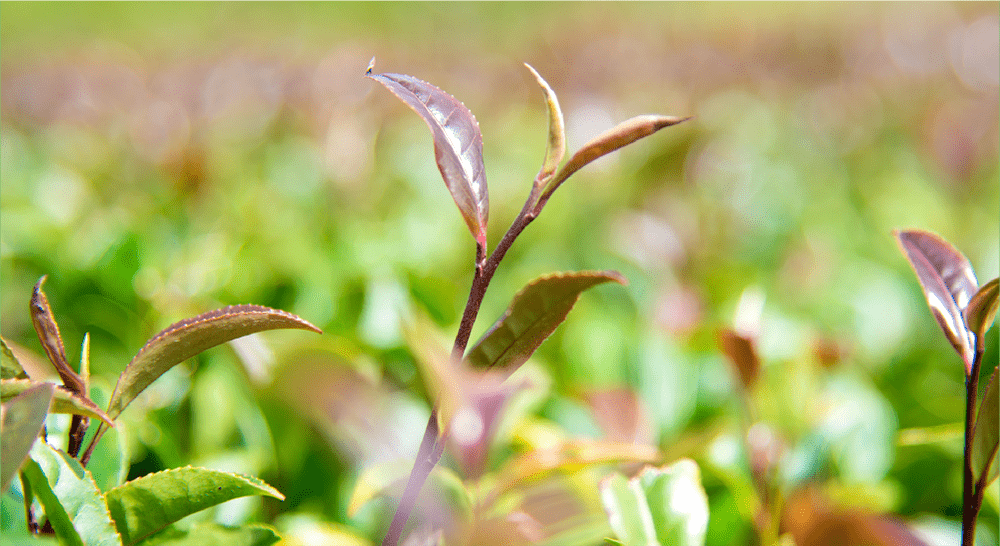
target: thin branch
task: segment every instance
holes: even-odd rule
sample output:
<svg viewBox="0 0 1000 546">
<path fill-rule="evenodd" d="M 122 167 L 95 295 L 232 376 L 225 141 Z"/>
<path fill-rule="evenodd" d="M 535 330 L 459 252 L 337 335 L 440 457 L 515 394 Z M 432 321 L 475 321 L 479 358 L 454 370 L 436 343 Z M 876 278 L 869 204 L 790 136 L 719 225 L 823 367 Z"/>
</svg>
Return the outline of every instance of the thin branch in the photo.
<svg viewBox="0 0 1000 546">
<path fill-rule="evenodd" d="M 983 351 L 976 349 L 973 364 L 966 382 L 965 440 L 963 462 L 963 505 L 962 546 L 974 546 L 976 521 L 982 502 L 984 486 L 976 487 L 971 461 L 974 429 L 976 417 L 976 406 L 978 395 L 978 384 Z"/>
</svg>

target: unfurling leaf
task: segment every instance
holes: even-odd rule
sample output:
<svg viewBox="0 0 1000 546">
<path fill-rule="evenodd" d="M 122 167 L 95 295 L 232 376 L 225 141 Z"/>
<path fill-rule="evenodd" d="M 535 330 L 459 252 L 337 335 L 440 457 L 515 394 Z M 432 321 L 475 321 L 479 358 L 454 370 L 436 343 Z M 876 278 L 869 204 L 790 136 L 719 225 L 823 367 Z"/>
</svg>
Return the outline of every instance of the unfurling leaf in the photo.
<svg viewBox="0 0 1000 546">
<path fill-rule="evenodd" d="M 658 131 L 663 128 L 691 119 L 690 117 L 681 117 L 657 115 L 639 115 L 621 123 L 584 144 L 554 176 L 546 184 L 541 199 L 546 200 L 559 185 L 571 175 L 584 166 L 597 159 Z"/>
<path fill-rule="evenodd" d="M 5 398 L 2 407 L 0 419 L 2 434 L 2 444 L 0 444 L 0 494 L 6 493 L 7 489 L 36 440 L 40 432 L 49 408 L 55 386 L 51 383 L 39 383 L 8 400 Z"/>
<path fill-rule="evenodd" d="M 105 493 L 106 502 L 125 546 L 137 543 L 141 539 L 189 515 L 229 500 L 250 495 L 262 495 L 284 500 L 284 495 L 266 483 L 254 477 L 190 466 L 155 473 L 130 481 Z"/>
<path fill-rule="evenodd" d="M 601 483 L 601 500 L 608 515 L 611 526 L 623 544 L 634 546 L 654 544 L 686 546 L 693 545 L 700 546 L 704 544 L 708 520 L 708 500 L 701 483 L 699 470 L 696 463 L 688 459 L 682 459 L 670 465 L 660 468 L 647 467 L 636 477 L 628 479 L 617 472 Z"/>
<path fill-rule="evenodd" d="M 923 231 L 898 231 L 894 232 L 900 246 L 916 274 L 931 311 L 948 339 L 965 363 L 966 375 L 970 373 L 974 357 L 973 336 L 965 324 L 962 311 L 977 290 L 977 282 L 969 261 L 948 243 L 936 235 Z"/>
<path fill-rule="evenodd" d="M 283 311 L 256 305 L 238 305 L 223 308 L 180 321 L 161 331 L 145 344 L 121 374 L 111 398 L 107 414 L 116 419 L 129 403 L 156 379 L 175 365 L 219 344 L 250 334 L 273 329 L 302 329 L 322 333 L 319 329 L 296 315 Z"/>
<path fill-rule="evenodd" d="M 998 309 L 998 300 L 1000 300 L 1000 290 L 998 290 L 998 279 L 996 278 L 983 285 L 970 301 L 964 310 L 965 321 L 968 328 L 976 337 L 979 352 L 984 351 L 985 335 L 993 323 Z"/>
<path fill-rule="evenodd" d="M 96 418 L 113 427 L 112 419 L 96 404 L 88 398 L 71 392 L 61 386 L 55 386 L 50 412 L 77 415 Z M 38 386 L 53 383 L 38 382 L 28 379 L 7 379 L 0 381 L 0 398 L 6 402 Z"/>
<path fill-rule="evenodd" d="M 533 75 L 545 94 L 549 120 L 549 131 L 546 152 L 542 167 L 536 178 L 536 183 L 544 184 L 547 179 L 553 175 L 564 157 L 566 149 L 565 140 L 565 131 L 563 115 L 556 95 L 549 85 L 533 67 L 526 63 L 525 65 Z"/>
<path fill-rule="evenodd" d="M 980 406 L 974 431 L 973 444 L 971 456 L 972 471 L 976 481 L 986 472 L 987 478 L 984 485 L 988 485 L 998 477 L 997 449 L 1000 442 L 1000 432 L 998 432 L 998 421 L 1000 421 L 1000 403 L 998 403 L 998 372 L 995 368 L 986 387 Z"/>
<path fill-rule="evenodd" d="M 744 389 L 749 389 L 755 382 L 760 372 L 761 364 L 753 340 L 730 329 L 722 329 L 718 336 L 720 348 L 732 363 L 740 379 Z"/>
<path fill-rule="evenodd" d="M 596 285 L 611 281 L 624 285 L 627 281 L 620 273 L 612 271 L 558 273 L 541 277 L 530 283 L 517 294 L 504 314 L 468 353 L 466 359 L 474 367 L 502 368 L 509 374 L 525 362 L 566 317 L 583 291 Z"/>
<path fill-rule="evenodd" d="M 373 74 L 370 66 L 365 76 L 380 83 L 406 104 L 424 120 L 432 132 L 436 162 L 446 185 L 477 242 L 485 249 L 489 203 L 487 185 L 482 153 L 482 138 L 478 123 L 472 113 L 457 99 L 435 86 L 411 76 L 391 73 Z"/>
<path fill-rule="evenodd" d="M 35 286 L 30 304 L 30 308 L 33 325 L 44 350 L 63 381 L 64 386 L 72 392 L 86 396 L 86 388 L 84 380 L 69 366 L 60 332 L 45 294 L 42 290 L 42 285 L 48 276 L 42 276 Z"/>
</svg>

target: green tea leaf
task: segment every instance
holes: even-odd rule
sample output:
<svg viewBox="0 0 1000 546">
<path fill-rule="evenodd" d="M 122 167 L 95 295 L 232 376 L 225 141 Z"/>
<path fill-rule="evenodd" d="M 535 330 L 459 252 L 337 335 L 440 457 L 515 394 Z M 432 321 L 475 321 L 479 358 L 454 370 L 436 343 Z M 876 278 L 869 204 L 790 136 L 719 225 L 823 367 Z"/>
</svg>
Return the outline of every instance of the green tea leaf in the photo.
<svg viewBox="0 0 1000 546">
<path fill-rule="evenodd" d="M 47 276 L 44 276 L 36 283 L 30 304 L 32 321 L 39 339 L 45 352 L 63 381 L 63 385 L 72 392 L 86 396 L 86 389 L 84 380 L 69 366 L 59 328 L 42 287 Z"/>
<path fill-rule="evenodd" d="M 74 541 L 74 534 L 82 544 L 89 546 L 121 546 L 121 540 L 116 531 L 103 497 L 90 473 L 75 459 L 43 442 L 37 442 L 31 452 L 31 461 L 37 463 L 37 470 L 43 473 L 42 480 L 36 474 L 30 479 L 32 489 L 39 499 L 58 536 L 61 532 L 70 541 Z M 55 496 L 46 500 L 49 490 Z M 63 530 L 56 528 L 57 523 Z"/>
<path fill-rule="evenodd" d="M 261 524 L 250 524 L 239 527 L 233 528 L 212 523 L 195 525 L 188 529 L 181 529 L 171 526 L 138 543 L 142 546 L 267 546 L 279 542 L 281 538 L 272 527 Z"/>
<path fill-rule="evenodd" d="M 55 386 L 51 383 L 42 383 L 31 386 L 9 400 L 5 399 L 0 412 L 2 442 L 0 442 L 0 494 L 5 493 L 38 437 L 49 409 Z"/>
<path fill-rule="evenodd" d="M 114 426 L 111 418 L 95 403 L 88 398 L 70 392 L 62 386 L 55 386 L 52 404 L 50 410 L 51 412 L 86 416 L 99 419 L 110 426 Z M 4 402 L 36 386 L 46 384 L 52 385 L 52 383 L 38 382 L 28 379 L 5 379 L 0 381 L 0 398 Z"/>
<path fill-rule="evenodd" d="M 55 494 L 39 464 L 33 460 L 28 459 L 23 466 L 22 474 L 25 481 L 25 485 L 30 488 L 33 497 L 37 498 L 45 513 L 47 520 L 52 527 L 55 535 L 61 545 L 68 546 L 83 546 L 84 542 L 73 526 L 71 519 Z"/>
<path fill-rule="evenodd" d="M 553 175 L 562 161 L 566 151 L 564 118 L 556 95 L 549 85 L 533 67 L 526 63 L 524 67 L 527 67 L 543 90 L 545 96 L 549 119 L 549 131 L 546 152 L 542 167 L 536 178 L 537 183 L 544 183 Z"/>
<path fill-rule="evenodd" d="M 0 357 L 0 363 L 2 363 L 2 374 L 0 378 L 4 379 L 23 378 L 27 378 L 27 375 L 17 358 L 7 345 L 5 340 L 0 337 L 0 353 L 2 353 L 2 357 Z"/>
<path fill-rule="evenodd" d="M 938 235 L 923 231 L 896 231 L 894 234 L 900 247 L 916 274 L 930 309 L 949 341 L 964 361 L 967 376 L 970 372 L 974 356 L 973 340 L 961 312 L 977 290 L 977 282 L 968 259 Z"/>
<path fill-rule="evenodd" d="M 980 406 L 974 431 L 971 461 L 973 474 L 977 480 L 985 473 L 989 473 L 985 485 L 989 484 L 998 477 L 997 451 L 1000 440 L 1000 433 L 998 433 L 998 420 L 1000 420 L 1000 405 L 998 399 L 998 370 L 994 369 L 986 388 Z"/>
<path fill-rule="evenodd" d="M 108 415 L 115 419 L 135 397 L 171 367 L 212 347 L 239 337 L 267 330 L 288 328 L 303 329 L 321 333 L 319 329 L 297 316 L 287 312 L 256 305 L 240 305 L 226 307 L 177 322 L 162 331 L 149 340 L 120 375 L 109 404 Z"/>
<path fill-rule="evenodd" d="M 696 463 L 688 459 L 682 459 L 670 465 L 659 468 L 647 467 L 637 476 L 628 480 L 617 472 L 601 483 L 601 497 L 612 528 L 624 544 L 631 546 L 648 545 L 670 545 L 687 546 L 704 544 L 708 520 L 708 501 L 700 479 L 700 473 Z"/>
<path fill-rule="evenodd" d="M 475 117 L 464 104 L 438 87 L 408 75 L 387 73 L 373 74 L 370 66 L 365 76 L 379 82 L 420 116 L 430 128 L 433 138 L 436 162 L 443 179 L 471 232 L 479 244 L 486 249 L 486 229 L 489 209 L 488 192 L 482 153 L 482 136 Z"/>
<path fill-rule="evenodd" d="M 1000 301 L 1000 290 L 998 290 L 998 283 L 1000 279 L 995 278 L 982 286 L 971 299 L 963 311 L 966 324 L 971 332 L 977 337 L 977 348 L 981 353 L 985 347 L 985 334 L 993 324 L 998 308 L 998 301 Z"/>
<path fill-rule="evenodd" d="M 151 474 L 126 483 L 107 492 L 104 497 L 124 543 L 128 546 L 191 514 L 232 499 L 252 495 L 265 495 L 284 500 L 284 496 L 275 489 L 257 478 L 202 468 L 184 467 Z"/>
<path fill-rule="evenodd" d="M 530 283 L 516 295 L 505 313 L 474 346 L 467 355 L 467 361 L 473 366 L 502 368 L 509 373 L 524 363 L 565 318 L 583 291 L 596 285 L 611 281 L 624 285 L 628 281 L 620 274 L 613 271 L 592 271 L 590 272 L 559 273 L 541 277 Z"/>
</svg>

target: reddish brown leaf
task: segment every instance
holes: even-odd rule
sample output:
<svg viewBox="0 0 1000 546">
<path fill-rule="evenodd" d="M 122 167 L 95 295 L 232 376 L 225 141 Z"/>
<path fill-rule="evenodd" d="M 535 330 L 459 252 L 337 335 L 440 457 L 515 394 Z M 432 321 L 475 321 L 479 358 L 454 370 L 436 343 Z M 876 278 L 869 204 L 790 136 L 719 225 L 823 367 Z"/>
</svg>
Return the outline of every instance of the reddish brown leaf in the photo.
<svg viewBox="0 0 1000 546">
<path fill-rule="evenodd" d="M 433 85 L 408 75 L 386 73 L 372 74 L 370 66 L 366 76 L 380 83 L 417 113 L 426 123 L 432 132 L 436 162 L 444 181 L 474 237 L 485 249 L 489 202 L 486 178 L 482 154 L 482 139 L 478 123 L 472 113 L 457 99 Z"/>
<path fill-rule="evenodd" d="M 916 274 L 930 309 L 949 341 L 965 362 L 967 376 L 970 371 L 974 357 L 974 337 L 966 326 L 962 311 L 976 292 L 978 285 L 969 261 L 951 245 L 936 235 L 923 231 L 898 231 L 894 233 L 901 248 Z"/>
<path fill-rule="evenodd" d="M 48 276 L 42 276 L 35 286 L 30 304 L 31 315 L 33 324 L 39 339 L 46 354 L 56 369 L 62 380 L 65 387 L 72 392 L 83 396 L 87 395 L 84 380 L 69 366 L 58 325 L 53 315 L 46 296 L 41 287 Z"/>
<path fill-rule="evenodd" d="M 966 325 L 975 336 L 977 341 L 977 349 L 981 352 L 985 350 L 985 334 L 992 325 L 996 316 L 1000 299 L 1000 291 L 997 284 L 1000 279 L 995 278 L 983 285 L 970 301 L 963 311 Z"/>
<path fill-rule="evenodd" d="M 745 390 L 749 389 L 754 383 L 759 374 L 761 363 L 752 340 L 737 333 L 733 330 L 727 328 L 720 330 L 718 337 L 720 348 L 732 364 Z"/>
</svg>

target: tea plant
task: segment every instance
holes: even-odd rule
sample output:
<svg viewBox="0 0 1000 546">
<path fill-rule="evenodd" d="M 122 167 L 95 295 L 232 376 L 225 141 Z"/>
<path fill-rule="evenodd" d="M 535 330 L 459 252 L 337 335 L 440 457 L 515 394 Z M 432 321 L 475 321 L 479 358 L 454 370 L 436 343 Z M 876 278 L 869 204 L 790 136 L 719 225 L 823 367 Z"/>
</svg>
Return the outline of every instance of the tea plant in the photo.
<svg viewBox="0 0 1000 546">
<path fill-rule="evenodd" d="M 471 478 L 481 478 L 485 457 L 501 406 L 519 386 L 504 381 L 521 366 L 566 317 L 583 290 L 607 282 L 625 283 L 625 279 L 615 271 L 561 273 L 545 276 L 528 284 L 513 300 L 507 310 L 475 345 L 467 347 L 484 295 L 502 259 L 523 230 L 539 215 L 553 194 L 572 174 L 596 159 L 688 118 L 657 115 L 637 115 L 591 140 L 562 164 L 566 149 L 563 116 L 555 92 L 533 68 L 526 65 L 543 90 L 548 110 L 549 130 L 545 156 L 522 209 L 491 253 L 487 252 L 487 226 L 489 202 L 482 152 L 482 137 L 475 117 L 462 103 L 439 88 L 407 75 L 372 72 L 374 58 L 365 75 L 381 84 L 422 117 L 432 132 L 437 167 L 475 241 L 476 251 L 470 292 L 450 354 L 435 346 L 432 335 L 421 325 L 411 326 L 410 345 L 428 371 L 437 394 L 416 459 L 382 544 L 398 544 L 422 487 L 434 469 L 451 438 L 458 446 L 458 458 Z M 498 495 L 514 484 L 502 469 L 499 487 L 473 502 L 472 535 L 485 532 Z M 621 451 L 604 444 L 592 457 L 592 462 L 624 459 L 652 461 L 656 458 L 634 448 Z M 703 539 L 705 520 L 694 523 L 693 542 Z M 694 482 L 694 489 L 701 490 L 696 471 L 684 473 L 679 479 Z M 619 503 L 609 503 L 613 521 L 621 513 Z M 361 480 L 362 501 L 373 489 Z M 494 516 L 491 525 L 498 527 L 510 520 Z M 545 465 L 536 461 L 532 467 L 541 472 Z"/>
<path fill-rule="evenodd" d="M 52 535 L 62 544 L 99 544 L 129 546 L 154 537 L 191 543 L 222 540 L 255 545 L 271 544 L 278 539 L 271 527 L 253 524 L 234 529 L 205 525 L 186 530 L 171 528 L 171 524 L 191 514 L 232 499 L 250 495 L 263 495 L 284 499 L 280 492 L 257 478 L 191 466 L 149 474 L 103 492 L 86 467 L 102 435 L 135 398 L 171 367 L 221 343 L 264 330 L 293 328 L 321 332 L 314 325 L 290 313 L 256 305 L 239 305 L 222 308 L 177 322 L 151 338 L 120 374 L 106 411 L 91 399 L 90 384 L 89 337 L 85 335 L 78 370 L 69 365 L 58 325 L 42 287 L 45 276 L 36 284 L 30 304 L 31 319 L 45 354 L 62 381 L 62 385 L 31 378 L 6 343 L 2 341 L 2 465 L 0 471 L 3 492 L 7 491 L 15 476 L 19 476 L 28 528 L 35 534 Z M 65 451 L 50 443 L 45 424 L 49 413 L 72 414 Z M 99 422 L 86 450 L 81 453 L 91 419 Z"/>
<path fill-rule="evenodd" d="M 993 279 L 980 287 L 969 260 L 945 240 L 929 232 L 913 230 L 895 232 L 895 238 L 916 274 L 931 312 L 939 324 L 948 340 L 962 359 L 965 371 L 966 397 L 964 428 L 963 464 L 962 545 L 970 546 L 974 543 L 976 522 L 986 489 L 998 476 L 997 454 L 999 434 L 998 429 L 998 375 L 995 367 L 982 395 L 978 394 L 986 332 L 992 326 L 998 307 L 998 279 Z"/>
</svg>

